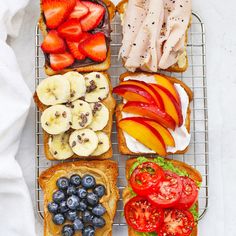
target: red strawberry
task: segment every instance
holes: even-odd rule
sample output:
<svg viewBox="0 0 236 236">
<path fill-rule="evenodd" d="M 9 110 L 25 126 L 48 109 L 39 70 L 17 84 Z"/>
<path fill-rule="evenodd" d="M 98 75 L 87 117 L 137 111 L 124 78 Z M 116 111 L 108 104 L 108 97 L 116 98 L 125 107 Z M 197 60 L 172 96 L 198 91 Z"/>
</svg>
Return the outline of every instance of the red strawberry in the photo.
<svg viewBox="0 0 236 236">
<path fill-rule="evenodd" d="M 99 32 L 94 34 L 79 45 L 79 50 L 85 55 L 95 61 L 100 62 L 104 61 L 106 58 L 107 54 L 107 50 L 105 36 L 103 33 Z"/>
<path fill-rule="evenodd" d="M 79 48 L 79 44 L 81 43 L 91 36 L 91 34 L 84 32 L 81 37 L 79 41 L 77 42 L 67 41 L 67 44 L 69 49 L 71 53 L 74 57 L 75 58 L 78 60 L 83 60 L 87 57 L 82 53 L 80 52 Z"/>
<path fill-rule="evenodd" d="M 83 17 L 88 14 L 89 10 L 88 7 L 87 7 L 79 0 L 77 0 L 77 1 L 76 5 L 74 9 L 70 15 L 69 18 L 74 18 L 79 19 Z"/>
<path fill-rule="evenodd" d="M 90 12 L 89 13 L 88 15 L 81 19 L 81 26 L 83 31 L 89 31 L 97 27 L 103 18 L 105 11 L 104 7 L 98 4 L 93 3 L 88 1 L 82 1 L 83 4 L 88 7 Z"/>
<path fill-rule="evenodd" d="M 46 20 L 46 24 L 48 28 L 53 29 L 57 28 L 68 16 L 71 13 L 75 6 L 76 2 L 76 0 L 43 0 L 42 5 L 43 12 Z"/>
<path fill-rule="evenodd" d="M 74 60 L 73 56 L 70 53 L 66 52 L 62 54 L 50 54 L 49 56 L 51 68 L 56 71 L 62 70 L 63 69 L 73 64 Z"/>
<path fill-rule="evenodd" d="M 58 32 L 55 30 L 51 30 L 46 36 L 41 46 L 42 50 L 46 53 L 64 53 L 66 49 L 66 47 L 65 43 L 63 39 L 59 37 Z"/>
<path fill-rule="evenodd" d="M 82 31 L 81 26 L 79 21 L 75 19 L 71 19 L 65 22 L 61 25 L 59 26 L 58 31 L 59 35 L 64 38 L 71 41 L 78 41 L 82 33 Z"/>
</svg>

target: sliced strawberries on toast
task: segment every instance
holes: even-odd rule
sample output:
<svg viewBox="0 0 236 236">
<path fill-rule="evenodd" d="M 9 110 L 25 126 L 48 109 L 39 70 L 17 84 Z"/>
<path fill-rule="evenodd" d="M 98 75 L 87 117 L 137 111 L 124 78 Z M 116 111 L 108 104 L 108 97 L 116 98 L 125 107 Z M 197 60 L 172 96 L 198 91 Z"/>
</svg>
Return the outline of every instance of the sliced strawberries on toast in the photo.
<svg viewBox="0 0 236 236">
<path fill-rule="evenodd" d="M 103 33 L 99 32 L 94 34 L 93 35 L 81 43 L 79 45 L 79 49 L 84 55 L 97 62 L 101 62 L 105 60 L 107 55 L 107 48 L 106 43 L 105 36 Z"/>
<path fill-rule="evenodd" d="M 89 31 L 95 28 L 99 25 L 102 20 L 105 13 L 105 11 L 104 7 L 98 4 L 90 2 L 91 1 L 82 1 L 83 4 L 87 7 L 88 7 L 89 11 L 88 15 L 81 19 L 81 26 L 83 31 Z"/>
<path fill-rule="evenodd" d="M 43 12 L 46 22 L 47 27 L 51 29 L 55 29 L 56 28 L 67 18 L 74 8 L 76 3 L 76 0 L 43 0 L 42 2 L 42 6 Z"/>
<path fill-rule="evenodd" d="M 74 9 L 70 15 L 69 18 L 81 19 L 82 17 L 86 16 L 89 12 L 89 11 L 88 7 L 83 4 L 80 0 L 77 0 L 76 3 L 76 5 Z"/>
<path fill-rule="evenodd" d="M 44 40 L 41 46 L 42 50 L 46 53 L 64 53 L 66 49 L 66 46 L 64 40 L 59 36 L 57 31 L 56 30 L 52 30 L 50 31 L 49 31 Z"/>
<path fill-rule="evenodd" d="M 62 70 L 63 69 L 73 64 L 74 60 L 73 56 L 70 53 L 66 52 L 62 54 L 50 54 L 49 56 L 51 68 L 56 71 Z"/>
</svg>

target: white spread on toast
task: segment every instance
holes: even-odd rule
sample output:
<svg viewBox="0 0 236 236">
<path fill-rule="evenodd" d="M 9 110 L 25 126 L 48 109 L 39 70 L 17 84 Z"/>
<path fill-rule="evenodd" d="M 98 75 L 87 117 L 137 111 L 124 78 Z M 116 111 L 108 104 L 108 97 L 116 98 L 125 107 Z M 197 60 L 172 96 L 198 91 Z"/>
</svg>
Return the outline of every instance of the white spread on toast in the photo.
<svg viewBox="0 0 236 236">
<path fill-rule="evenodd" d="M 174 131 L 170 129 L 168 129 L 171 133 L 175 141 L 175 147 L 171 147 L 167 146 L 167 152 L 170 153 L 174 153 L 178 151 L 182 151 L 186 149 L 189 145 L 191 136 L 188 132 L 185 125 L 189 103 L 189 98 L 186 92 L 183 87 L 179 84 L 175 83 L 174 85 L 180 97 L 182 110 L 183 119 L 183 123 L 181 127 L 177 127 Z M 155 153 L 154 151 L 148 148 L 144 145 L 129 135 L 125 132 L 124 133 L 123 131 L 126 142 L 126 144 L 128 148 L 131 152 L 138 153 Z M 144 81 L 148 83 L 157 83 L 154 77 L 155 76 L 150 76 L 142 75 L 135 76 L 135 81 L 136 80 L 140 81 Z M 122 118 L 138 116 L 134 114 L 122 112 Z M 128 76 L 123 79 L 126 81 L 132 79 L 134 79 L 132 76 Z"/>
</svg>

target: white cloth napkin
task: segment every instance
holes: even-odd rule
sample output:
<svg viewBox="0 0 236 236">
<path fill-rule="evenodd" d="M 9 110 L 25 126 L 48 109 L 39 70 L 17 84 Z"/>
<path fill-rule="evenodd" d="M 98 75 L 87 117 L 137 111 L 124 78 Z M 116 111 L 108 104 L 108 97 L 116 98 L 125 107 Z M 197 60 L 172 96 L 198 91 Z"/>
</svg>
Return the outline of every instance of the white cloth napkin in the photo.
<svg viewBox="0 0 236 236">
<path fill-rule="evenodd" d="M 6 41 L 8 37 L 17 37 L 24 14 L 23 8 L 27 5 L 28 0 L 1 0 L 0 3 L 0 223 L 1 227 L 0 234 L 2 236 L 35 236 L 35 224 L 32 204 L 27 187 L 24 181 L 21 169 L 15 159 L 19 146 L 21 133 L 29 110 L 31 98 L 31 94 L 26 85 L 22 77 L 13 51 Z"/>
</svg>

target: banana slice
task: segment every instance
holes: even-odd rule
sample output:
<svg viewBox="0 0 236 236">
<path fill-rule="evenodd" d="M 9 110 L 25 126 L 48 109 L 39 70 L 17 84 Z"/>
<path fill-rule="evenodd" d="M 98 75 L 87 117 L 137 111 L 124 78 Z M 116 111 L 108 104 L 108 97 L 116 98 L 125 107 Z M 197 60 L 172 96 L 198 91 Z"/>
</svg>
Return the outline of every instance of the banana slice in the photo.
<svg viewBox="0 0 236 236">
<path fill-rule="evenodd" d="M 85 77 L 86 89 L 85 100 L 88 102 L 97 102 L 102 100 L 106 98 L 109 92 L 109 85 L 107 79 L 102 73 L 96 72 L 91 72 L 93 73 L 86 74 Z"/>
<path fill-rule="evenodd" d="M 56 135 L 52 135 L 49 139 L 49 149 L 54 158 L 58 160 L 64 160 L 70 158 L 74 154 L 69 144 L 69 140 L 70 134 L 68 133 L 61 133 L 63 134 Z"/>
<path fill-rule="evenodd" d="M 74 153 L 75 153 L 80 156 L 88 156 L 92 153 L 94 152 L 98 145 L 98 137 L 95 132 L 89 129 L 84 129 L 80 130 L 77 130 L 70 134 L 69 143 Z"/>
<path fill-rule="evenodd" d="M 55 105 L 48 108 L 42 113 L 41 120 L 42 127 L 47 133 L 55 135 L 58 134 L 62 133 L 68 130 L 70 127 L 72 119 L 71 110 L 64 105 Z"/>
<path fill-rule="evenodd" d="M 82 129 L 86 127 L 91 123 L 93 119 L 92 110 L 90 106 L 91 105 L 86 102 L 81 100 L 77 100 L 71 103 L 70 107 L 72 115 L 72 123 L 71 127 L 74 129 Z"/>
<path fill-rule="evenodd" d="M 97 102 L 95 103 L 91 103 L 90 105 L 92 110 L 93 118 L 92 123 L 88 127 L 95 131 L 101 130 L 107 125 L 109 118 L 109 111 L 105 105 L 101 103 Z"/>
<path fill-rule="evenodd" d="M 67 72 L 67 73 L 63 75 L 64 79 L 68 80 L 70 84 L 70 102 L 75 101 L 75 100 L 85 96 L 86 91 L 85 80 L 82 74 L 81 74 L 77 72 L 71 71 L 73 72 Z"/>
<path fill-rule="evenodd" d="M 110 147 L 110 142 L 109 138 L 106 133 L 99 131 L 97 132 L 96 133 L 98 137 L 98 146 L 96 150 L 90 155 L 94 156 L 98 156 L 108 151 Z"/>
<path fill-rule="evenodd" d="M 64 79 L 62 75 L 57 75 L 46 78 L 42 81 L 38 86 L 36 90 L 39 100 L 44 104 L 47 105 L 54 105 L 68 102 L 70 98 L 70 83 L 69 81 Z"/>
</svg>

